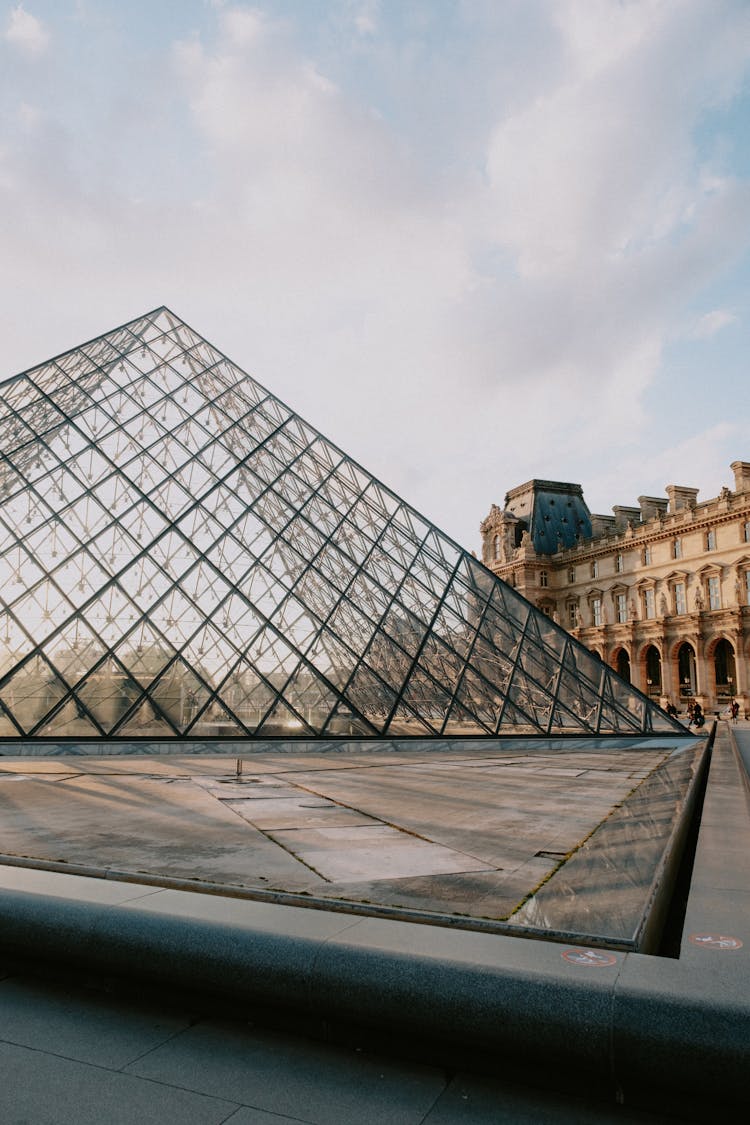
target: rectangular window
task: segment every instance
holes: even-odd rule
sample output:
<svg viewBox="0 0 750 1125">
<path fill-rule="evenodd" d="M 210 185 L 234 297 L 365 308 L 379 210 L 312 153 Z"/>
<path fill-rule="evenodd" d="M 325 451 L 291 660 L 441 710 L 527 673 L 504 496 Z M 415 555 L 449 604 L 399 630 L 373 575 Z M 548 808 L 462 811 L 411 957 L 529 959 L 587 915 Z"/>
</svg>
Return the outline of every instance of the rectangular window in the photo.
<svg viewBox="0 0 750 1125">
<path fill-rule="evenodd" d="M 578 608 L 576 603 L 570 603 L 568 608 L 569 620 L 569 624 L 572 629 L 578 626 Z"/>
<path fill-rule="evenodd" d="M 707 532 L 706 539 L 706 548 L 709 552 L 716 549 L 716 532 L 713 528 Z"/>
<path fill-rule="evenodd" d="M 652 559 L 652 551 L 650 546 L 646 546 L 643 550 L 643 565 L 647 566 L 651 565 Z"/>
<path fill-rule="evenodd" d="M 720 581 L 718 576 L 713 576 L 708 578 L 708 588 L 709 610 L 716 610 L 721 608 Z"/>
<path fill-rule="evenodd" d="M 571 585 L 575 582 L 575 568 L 570 568 L 568 572 L 568 580 Z"/>
<path fill-rule="evenodd" d="M 627 614 L 627 598 L 625 594 L 618 594 L 616 598 L 617 618 L 618 623 L 626 623 L 628 619 Z"/>
<path fill-rule="evenodd" d="M 621 574 L 624 570 L 624 556 L 620 553 L 618 553 L 615 558 L 615 567 L 616 573 Z"/>
<path fill-rule="evenodd" d="M 602 607 L 600 598 L 594 598 L 592 601 L 592 618 L 594 626 L 602 626 Z"/>
<path fill-rule="evenodd" d="M 597 560 L 593 560 L 591 564 L 591 577 L 596 579 L 599 575 L 599 564 Z"/>
<path fill-rule="evenodd" d="M 687 611 L 686 590 L 684 582 L 677 582 L 674 587 L 675 611 L 677 615 L 685 614 Z"/>
<path fill-rule="evenodd" d="M 747 605 L 750 605 L 750 569 L 745 572 L 745 601 Z"/>
<path fill-rule="evenodd" d="M 644 602 L 645 616 L 647 619 L 651 619 L 655 618 L 655 591 L 652 587 L 644 591 Z"/>
<path fill-rule="evenodd" d="M 545 569 L 540 572 L 540 586 L 545 588 L 548 587 L 548 573 Z"/>
<path fill-rule="evenodd" d="M 680 538 L 676 538 L 673 543 L 673 559 L 682 559 L 682 542 Z"/>
<path fill-rule="evenodd" d="M 746 521 L 743 525 L 743 539 L 745 543 L 750 543 L 750 521 Z"/>
</svg>

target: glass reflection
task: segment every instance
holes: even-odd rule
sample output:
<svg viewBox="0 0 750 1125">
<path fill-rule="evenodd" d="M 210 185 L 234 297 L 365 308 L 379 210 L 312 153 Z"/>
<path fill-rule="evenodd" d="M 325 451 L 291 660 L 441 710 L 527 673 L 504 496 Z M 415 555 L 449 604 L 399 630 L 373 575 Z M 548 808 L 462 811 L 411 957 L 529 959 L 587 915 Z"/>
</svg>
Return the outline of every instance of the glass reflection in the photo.
<svg viewBox="0 0 750 1125">
<path fill-rule="evenodd" d="M 364 471 L 164 307 L 0 385 L 0 736 L 51 735 L 74 737 L 420 736 L 514 733 L 645 733 L 679 727 Z"/>
</svg>

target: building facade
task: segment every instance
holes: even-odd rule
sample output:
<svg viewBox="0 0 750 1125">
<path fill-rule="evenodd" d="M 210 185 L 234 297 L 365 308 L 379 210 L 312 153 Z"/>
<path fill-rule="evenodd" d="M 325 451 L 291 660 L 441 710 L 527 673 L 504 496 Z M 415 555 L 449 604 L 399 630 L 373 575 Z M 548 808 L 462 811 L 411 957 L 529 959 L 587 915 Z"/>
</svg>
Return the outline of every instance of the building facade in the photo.
<svg viewBox="0 0 750 1125">
<path fill-rule="evenodd" d="M 736 698 L 743 713 L 750 714 L 750 462 L 733 462 L 734 490 L 725 486 L 717 497 L 698 503 L 698 488 L 668 485 L 665 497 L 639 496 L 637 506 L 616 505 L 611 516 L 590 514 L 580 484 L 534 480 L 508 491 L 503 509 L 494 504 L 481 525 L 483 563 L 545 613 L 556 620 L 625 679 L 664 707 L 671 701 L 684 714 L 688 701 L 697 700 L 707 712 L 720 711 Z"/>
</svg>

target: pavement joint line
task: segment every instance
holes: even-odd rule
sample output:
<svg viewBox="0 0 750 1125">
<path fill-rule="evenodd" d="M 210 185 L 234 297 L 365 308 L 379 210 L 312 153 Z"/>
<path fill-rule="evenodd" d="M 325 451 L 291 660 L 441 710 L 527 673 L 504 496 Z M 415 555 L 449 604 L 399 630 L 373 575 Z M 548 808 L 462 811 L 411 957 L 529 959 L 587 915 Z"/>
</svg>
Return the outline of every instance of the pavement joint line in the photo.
<svg viewBox="0 0 750 1125">
<path fill-rule="evenodd" d="M 254 829 L 277 847 L 279 847 L 299 863 L 325 882 L 330 884 L 334 881 L 327 878 L 312 865 L 304 860 L 282 841 L 275 838 L 272 834 L 272 830 L 263 829 L 253 822 L 242 816 L 238 810 L 229 805 L 227 806 L 231 812 L 244 824 L 251 824 Z M 220 798 L 216 796 L 214 798 L 224 804 L 232 799 L 230 798 Z"/>
</svg>

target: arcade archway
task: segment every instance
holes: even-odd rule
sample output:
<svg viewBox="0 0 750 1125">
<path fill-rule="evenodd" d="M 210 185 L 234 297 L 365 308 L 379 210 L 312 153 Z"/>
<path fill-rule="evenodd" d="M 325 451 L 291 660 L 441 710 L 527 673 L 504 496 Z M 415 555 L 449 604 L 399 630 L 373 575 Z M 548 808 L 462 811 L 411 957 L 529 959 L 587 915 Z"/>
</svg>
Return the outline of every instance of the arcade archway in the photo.
<svg viewBox="0 0 750 1125">
<path fill-rule="evenodd" d="M 645 651 L 644 658 L 646 692 L 650 697 L 657 698 L 661 693 L 662 680 L 661 655 L 658 649 L 653 645 L 649 645 Z"/>
<path fill-rule="evenodd" d="M 736 686 L 735 652 L 733 646 L 724 637 L 717 642 L 713 652 L 713 663 L 715 690 L 717 700 L 722 699 L 729 701 L 733 696 Z"/>
<path fill-rule="evenodd" d="M 687 699 L 696 694 L 697 688 L 695 651 L 690 643 L 684 641 L 678 649 L 677 658 L 680 698 Z"/>
</svg>

